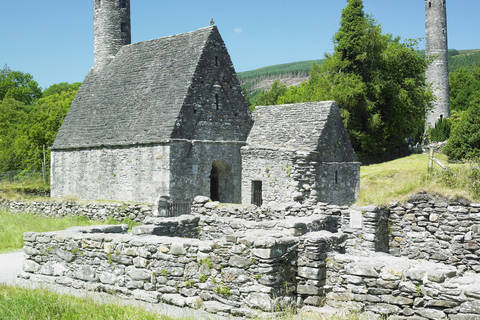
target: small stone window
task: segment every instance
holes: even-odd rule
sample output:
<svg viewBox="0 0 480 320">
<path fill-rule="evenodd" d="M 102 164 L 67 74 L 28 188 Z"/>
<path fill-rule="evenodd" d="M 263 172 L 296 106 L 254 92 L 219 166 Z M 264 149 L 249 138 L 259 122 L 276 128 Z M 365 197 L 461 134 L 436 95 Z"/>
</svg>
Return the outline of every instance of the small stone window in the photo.
<svg viewBox="0 0 480 320">
<path fill-rule="evenodd" d="M 219 107 L 219 95 L 217 94 L 215 94 L 215 104 L 216 110 L 217 110 L 221 109 Z"/>
<path fill-rule="evenodd" d="M 252 181 L 252 204 L 256 205 L 257 206 L 261 206 L 263 202 L 262 195 L 262 181 Z"/>
<path fill-rule="evenodd" d="M 219 66 L 219 61 L 218 56 L 215 56 L 215 66 L 219 67 L 217 66 Z"/>
<path fill-rule="evenodd" d="M 125 0 L 119 0 L 119 8 L 126 8 L 127 6 L 127 1 Z"/>
<path fill-rule="evenodd" d="M 429 4 L 428 2 L 429 5 L 429 8 L 431 8 L 431 2 L 429 0 Z"/>
<path fill-rule="evenodd" d="M 127 23 L 122 22 L 121 25 L 121 32 L 128 32 L 128 27 Z"/>
<path fill-rule="evenodd" d="M 335 184 L 338 184 L 338 171 L 335 171 Z"/>
<path fill-rule="evenodd" d="M 97 9 L 101 8 L 101 0 L 95 0 L 95 9 Z"/>
</svg>

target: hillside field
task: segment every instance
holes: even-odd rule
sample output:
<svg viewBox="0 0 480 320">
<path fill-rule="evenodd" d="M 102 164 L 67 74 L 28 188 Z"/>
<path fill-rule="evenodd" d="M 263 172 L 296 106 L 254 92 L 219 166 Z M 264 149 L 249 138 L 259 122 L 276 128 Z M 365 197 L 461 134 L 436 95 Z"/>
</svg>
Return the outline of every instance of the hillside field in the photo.
<svg viewBox="0 0 480 320">
<path fill-rule="evenodd" d="M 319 59 L 268 66 L 250 71 L 238 72 L 237 75 L 243 88 L 249 93 L 251 102 L 255 101 L 256 97 L 262 90 L 270 88 L 274 80 L 279 80 L 289 86 L 296 86 L 303 82 L 308 80 L 310 70 L 313 63 L 322 64 L 325 59 Z M 480 64 L 480 49 L 463 50 L 449 49 L 449 71 L 452 72 L 461 67 L 465 67 L 471 70 L 476 65 Z M 425 56 L 425 51 L 420 49 L 419 54 Z"/>
</svg>

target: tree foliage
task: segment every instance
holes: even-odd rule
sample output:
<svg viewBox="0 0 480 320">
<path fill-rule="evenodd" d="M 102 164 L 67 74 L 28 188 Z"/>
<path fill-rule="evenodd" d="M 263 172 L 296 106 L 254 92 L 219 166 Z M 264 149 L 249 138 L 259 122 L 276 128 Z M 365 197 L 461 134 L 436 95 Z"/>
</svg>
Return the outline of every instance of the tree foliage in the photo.
<svg viewBox="0 0 480 320">
<path fill-rule="evenodd" d="M 255 105 L 264 105 L 262 106 L 276 104 L 277 101 L 279 97 L 286 93 L 288 90 L 287 86 L 283 83 L 282 84 L 279 80 L 275 80 L 272 85 L 271 89 L 269 90 L 263 90 L 258 97 L 255 102 Z"/>
<path fill-rule="evenodd" d="M 438 120 L 435 124 L 435 126 L 428 129 L 429 135 L 430 140 L 438 142 L 447 140 L 450 136 L 451 130 L 451 125 L 452 121 L 448 118 L 444 118 L 442 117 L 438 119 Z"/>
<path fill-rule="evenodd" d="M 28 115 L 28 123 L 31 124 L 23 128 L 21 135 L 17 139 L 18 150 L 22 156 L 22 169 L 35 170 L 41 169 L 43 158 L 43 148 L 45 145 L 46 151 L 46 162 L 50 164 L 50 151 L 48 148 L 52 146 L 57 133 L 60 128 L 74 98 L 77 92 L 68 90 L 39 99 Z"/>
<path fill-rule="evenodd" d="M 0 73 L 0 88 L 11 88 L 3 91 L 7 93 L 0 99 L 0 171 L 25 170 L 41 170 L 43 159 L 43 145 L 46 149 L 47 166 L 50 159 L 50 152 L 48 148 L 52 146 L 54 139 L 77 92 L 78 84 L 61 83 L 50 87 L 45 97 L 40 98 L 40 90 L 31 76 L 21 72 L 12 72 L 6 66 Z M 13 80 L 18 86 L 10 85 Z"/>
<path fill-rule="evenodd" d="M 450 73 L 449 80 L 450 104 L 450 109 L 457 111 L 464 111 L 473 105 L 479 105 L 475 104 L 480 96 L 480 62 L 471 71 L 464 67 L 460 68 L 454 72 Z"/>
<path fill-rule="evenodd" d="M 380 25 L 370 16 L 364 16 L 362 0 L 348 0 L 348 4 L 342 12 L 341 27 L 334 37 L 335 52 L 331 55 L 327 55 L 324 63 L 320 66 L 316 65 L 312 67 L 309 80 L 298 87 L 292 87 L 275 101 L 276 104 L 313 101 L 334 100 L 339 104 L 342 116 L 350 136 L 354 148 L 360 158 L 377 158 L 396 152 L 405 145 L 405 138 L 422 135 L 424 127 L 424 119 L 426 108 L 430 107 L 433 96 L 429 87 L 425 85 L 425 72 L 428 62 L 415 51 L 417 40 L 408 40 L 402 42 L 388 34 L 382 34 Z"/>
<path fill-rule="evenodd" d="M 469 107 L 462 115 L 459 121 L 453 127 L 450 138 L 443 150 L 450 159 L 459 160 L 465 159 L 470 160 L 478 160 L 480 157 L 480 109 L 479 104 Z"/>
<path fill-rule="evenodd" d="M 0 171 L 5 171 L 16 170 L 20 168 L 19 164 L 22 162 L 22 158 L 16 147 L 17 145 L 17 139 L 21 134 L 22 128 L 28 123 L 27 120 L 28 113 L 30 108 L 23 103 L 12 98 L 5 98 L 0 101 Z"/>
<path fill-rule="evenodd" d="M 20 101 L 28 105 L 31 104 L 41 97 L 41 89 L 38 84 L 33 78 L 31 74 L 18 71 L 12 71 L 6 64 L 3 69 L 0 70 L 0 100 L 3 100 L 5 98 L 12 98 L 18 101 Z"/>
<path fill-rule="evenodd" d="M 42 97 L 46 97 L 55 94 L 61 94 L 62 92 L 73 91 L 78 91 L 81 85 L 81 82 L 77 82 L 70 84 L 67 82 L 61 82 L 63 83 L 54 84 L 49 87 L 43 91 L 42 96 Z"/>
</svg>

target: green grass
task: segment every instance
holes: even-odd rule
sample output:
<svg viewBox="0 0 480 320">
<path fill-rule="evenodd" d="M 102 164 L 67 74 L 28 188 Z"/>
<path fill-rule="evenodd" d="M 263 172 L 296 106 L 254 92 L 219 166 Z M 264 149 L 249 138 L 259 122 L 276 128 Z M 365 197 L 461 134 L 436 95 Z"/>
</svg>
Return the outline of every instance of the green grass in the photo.
<svg viewBox="0 0 480 320">
<path fill-rule="evenodd" d="M 464 198 L 472 201 L 476 201 L 480 200 L 480 195 L 477 175 L 478 165 L 474 164 L 449 164 L 446 156 L 441 154 L 435 154 L 435 157 L 452 169 L 444 172 L 435 162 L 433 170 L 428 170 L 429 154 L 415 154 L 408 157 L 398 159 L 389 162 L 361 167 L 360 184 L 360 194 L 357 200 L 357 205 L 386 205 L 392 201 L 405 202 L 412 194 L 424 191 L 445 196 L 449 196 L 455 198 Z"/>
<path fill-rule="evenodd" d="M 116 304 L 101 304 L 96 302 L 90 298 L 79 298 L 68 295 L 61 295 L 42 289 L 28 289 L 0 284 L 0 319 L 4 320 L 17 319 L 41 320 L 48 319 L 120 319 L 137 320 L 160 319 L 162 320 L 179 319 L 166 316 L 161 316 L 145 311 L 138 307 L 127 306 L 123 306 Z"/>
<path fill-rule="evenodd" d="M 106 222 L 93 221 L 84 217 L 74 216 L 70 216 L 62 218 L 47 218 L 42 216 L 29 213 L 22 213 L 14 214 L 0 209 L 0 252 L 6 252 L 21 249 L 23 246 L 23 232 L 46 232 L 59 230 L 63 230 L 69 227 L 76 226 L 85 226 L 103 224 Z M 114 221 L 109 221 L 107 222 L 111 223 Z"/>
<path fill-rule="evenodd" d="M 48 181 L 44 184 L 41 173 L 35 173 L 33 174 L 25 174 L 11 178 L 4 178 L 0 179 L 0 196 L 7 199 L 20 201 L 32 199 L 38 199 L 39 197 L 31 193 L 46 192 L 50 191 L 50 186 Z"/>
</svg>

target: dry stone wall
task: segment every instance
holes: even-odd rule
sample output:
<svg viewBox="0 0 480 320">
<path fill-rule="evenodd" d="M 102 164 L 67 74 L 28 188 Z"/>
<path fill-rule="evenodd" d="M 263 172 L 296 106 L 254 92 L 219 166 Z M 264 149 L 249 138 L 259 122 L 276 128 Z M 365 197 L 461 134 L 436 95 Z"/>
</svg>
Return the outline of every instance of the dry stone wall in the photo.
<svg viewBox="0 0 480 320">
<path fill-rule="evenodd" d="M 373 253 L 365 257 L 341 254 L 329 255 L 327 264 L 326 289 L 329 291 L 326 296 L 326 303 L 331 306 L 366 312 L 373 318 L 387 317 L 392 319 L 480 319 L 480 275 L 471 273 L 460 275 L 455 267 L 443 264 L 396 257 L 381 253 Z"/>
<path fill-rule="evenodd" d="M 152 216 L 152 212 L 151 207 L 143 204 L 135 203 L 131 204 L 123 203 L 79 203 L 72 201 L 54 201 L 54 200 L 43 202 L 38 201 L 30 202 L 8 200 L 4 198 L 0 197 L 0 208 L 15 213 L 32 213 L 49 217 L 80 216 L 84 216 L 89 219 L 103 221 L 110 217 L 118 221 L 121 221 L 127 218 L 136 222 L 142 222 L 147 217 Z"/>
<path fill-rule="evenodd" d="M 230 235 L 221 239 L 202 241 L 196 239 L 148 235 L 138 236 L 134 227 L 134 234 L 125 234 L 126 226 L 99 226 L 47 233 L 24 233 L 26 258 L 22 277 L 34 280 L 99 291 L 113 292 L 121 296 L 131 297 L 150 302 L 162 301 L 179 306 L 202 307 L 207 310 L 223 314 L 250 315 L 255 313 L 252 309 L 271 311 L 294 303 L 297 279 L 306 286 L 307 279 L 324 277 L 324 268 L 320 271 L 312 267 L 304 267 L 298 276 L 296 270 L 296 257 L 299 238 L 286 236 L 280 232 L 259 230 Z"/>
<path fill-rule="evenodd" d="M 443 263 L 455 266 L 461 271 L 472 270 L 480 273 L 480 203 L 473 203 L 463 200 L 455 200 L 438 197 L 426 193 L 412 196 L 406 204 L 391 204 L 390 209 L 390 215 L 391 235 L 389 247 L 389 251 L 392 255 L 407 257 L 413 259 L 421 259 Z"/>
<path fill-rule="evenodd" d="M 317 307 L 325 305 L 363 312 L 375 320 L 387 316 L 393 319 L 480 319 L 480 277 L 476 271 L 479 258 L 477 229 L 480 205 L 460 200 L 451 200 L 419 193 L 404 204 L 391 204 L 389 208 L 374 207 L 342 207 L 323 204 L 312 205 L 302 204 L 267 207 L 221 204 L 197 196 L 192 206 L 192 214 L 174 218 L 148 217 L 144 219 L 145 225 L 134 227 L 131 234 L 126 233 L 127 226 L 98 226 L 48 233 L 26 233 L 24 250 L 27 256 L 22 277 L 80 288 L 104 291 L 151 302 L 161 301 L 175 305 L 202 308 L 210 312 L 251 317 L 263 312 L 295 306 L 301 310 L 320 311 Z M 448 259 L 437 259 L 448 255 Z"/>
</svg>

